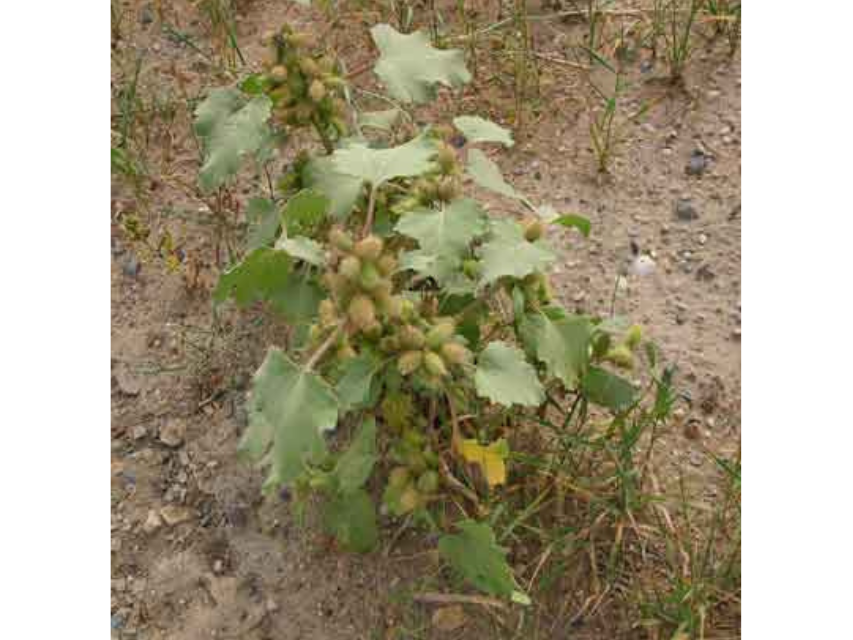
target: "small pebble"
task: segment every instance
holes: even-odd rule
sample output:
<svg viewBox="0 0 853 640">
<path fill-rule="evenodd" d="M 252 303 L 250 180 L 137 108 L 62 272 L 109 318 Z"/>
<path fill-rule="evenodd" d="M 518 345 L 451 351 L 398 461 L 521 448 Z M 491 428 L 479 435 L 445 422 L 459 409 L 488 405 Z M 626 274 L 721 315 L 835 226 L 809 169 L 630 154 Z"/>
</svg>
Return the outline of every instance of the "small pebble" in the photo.
<svg viewBox="0 0 853 640">
<path fill-rule="evenodd" d="M 122 270 L 125 275 L 129 277 L 135 277 L 140 273 L 141 265 L 135 255 L 131 254 L 123 261 Z"/>
<path fill-rule="evenodd" d="M 675 207 L 675 215 L 678 220 L 685 221 L 690 221 L 698 219 L 699 215 L 694 206 L 689 198 L 681 198 L 677 200 Z"/>
<path fill-rule="evenodd" d="M 696 176 L 700 176 L 705 170 L 707 166 L 707 157 L 700 149 L 695 149 L 692 154 L 685 169 L 686 175 Z"/>
<path fill-rule="evenodd" d="M 157 531 L 163 525 L 163 520 L 156 510 L 150 510 L 146 519 L 142 526 L 143 531 L 147 534 L 151 534 Z"/>
<path fill-rule="evenodd" d="M 703 233 L 698 235 L 698 240 L 697 238 L 699 244 L 703 246 L 705 245 L 708 239 L 707 235 Z"/>
<path fill-rule="evenodd" d="M 192 511 L 188 508 L 175 505 L 167 505 L 160 510 L 160 515 L 166 524 L 171 527 L 185 522 L 191 519 L 192 515 Z"/>
<path fill-rule="evenodd" d="M 182 420 L 173 420 L 164 424 L 160 429 L 159 438 L 162 443 L 170 447 L 175 448 L 181 445 L 184 441 L 186 427 Z"/>
<path fill-rule="evenodd" d="M 135 440 L 141 440 L 147 436 L 147 428 L 143 425 L 137 425 L 133 427 L 131 433 L 131 437 Z"/>
</svg>

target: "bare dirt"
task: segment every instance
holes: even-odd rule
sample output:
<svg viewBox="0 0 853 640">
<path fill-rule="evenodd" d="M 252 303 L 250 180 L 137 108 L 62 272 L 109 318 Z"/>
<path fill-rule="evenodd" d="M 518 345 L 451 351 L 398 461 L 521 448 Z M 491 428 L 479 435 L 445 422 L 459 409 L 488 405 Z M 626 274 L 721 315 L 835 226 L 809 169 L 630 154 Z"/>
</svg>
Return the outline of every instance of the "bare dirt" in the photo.
<svg viewBox="0 0 853 640">
<path fill-rule="evenodd" d="M 194 182 L 198 155 L 191 136 L 185 98 L 229 80 L 212 72 L 210 61 L 162 27 L 156 3 L 118 2 L 124 32 L 113 52 L 113 89 L 126 81 L 137 53 L 145 51 L 138 94 L 177 106 L 169 119 L 151 116 L 148 150 L 152 180 L 146 180 L 143 199 L 125 183 L 114 180 L 112 304 L 112 629 L 115 638 L 190 639 L 477 637 L 498 628 L 471 612 L 463 627 L 447 633 L 430 623 L 433 607 L 411 604 L 411 593 L 442 588 L 437 558 L 414 539 L 397 539 L 390 554 L 348 555 L 335 551 L 314 529 L 295 520 L 284 501 L 260 499 L 260 474 L 235 458 L 236 443 L 246 423 L 244 400 L 248 382 L 270 343 L 282 343 L 286 327 L 259 308 L 241 314 L 227 307 L 213 315 L 208 290 L 218 268 L 206 206 L 176 185 Z M 662 467 L 696 474 L 711 473 L 702 448 L 733 452 L 740 442 L 740 57 L 729 57 L 727 42 L 699 38 L 681 90 L 655 80 L 666 72 L 660 62 L 650 69 L 641 55 L 630 66 L 626 113 L 653 104 L 643 122 L 629 124 L 610 176 L 597 175 L 589 141 L 588 88 L 574 69 L 542 64 L 541 96 L 530 101 L 531 111 L 516 147 L 495 156 L 509 181 L 535 201 L 589 217 L 593 230 L 589 240 L 570 230 L 555 232 L 551 239 L 562 255 L 554 279 L 564 306 L 588 312 L 609 313 L 614 280 L 630 255 L 631 238 L 656 258 L 657 272 L 645 278 L 630 277 L 616 300 L 616 310 L 643 324 L 660 346 L 665 360 L 679 364 L 679 386 L 687 397 L 666 437 Z M 284 2 L 260 1 L 241 4 L 237 36 L 250 67 L 261 61 L 260 35 L 288 17 L 306 28 L 325 33 L 325 23 L 316 12 Z M 513 103 L 511 88 L 482 70 L 490 63 L 481 55 L 481 76 L 456 102 L 447 97 L 435 108 L 438 113 L 481 113 L 504 123 Z M 382 19 L 383 8 L 358 9 L 346 3 L 342 25 L 327 35 L 354 69 L 372 58 L 366 28 Z M 155 239 L 168 229 L 179 245 L 180 269 L 170 273 L 163 258 L 130 240 L 120 226 L 123 216 L 146 209 Z M 164 18 L 214 59 L 203 17 L 186 1 L 167 6 Z M 578 24 L 551 20 L 535 27 L 536 48 L 545 55 L 564 57 L 565 44 L 578 36 Z M 571 631 L 573 637 L 644 637 L 640 630 L 593 617 Z M 542 637 L 565 637 L 574 606 L 539 630 Z M 687 221 L 677 215 L 678 200 L 687 199 L 697 216 Z M 700 176 L 686 171 L 698 151 L 706 161 Z M 494 21 L 494 7 L 485 7 L 479 20 Z M 248 188 L 238 193 L 241 208 L 254 192 Z M 367 87 L 373 82 L 367 73 L 356 81 Z"/>
</svg>

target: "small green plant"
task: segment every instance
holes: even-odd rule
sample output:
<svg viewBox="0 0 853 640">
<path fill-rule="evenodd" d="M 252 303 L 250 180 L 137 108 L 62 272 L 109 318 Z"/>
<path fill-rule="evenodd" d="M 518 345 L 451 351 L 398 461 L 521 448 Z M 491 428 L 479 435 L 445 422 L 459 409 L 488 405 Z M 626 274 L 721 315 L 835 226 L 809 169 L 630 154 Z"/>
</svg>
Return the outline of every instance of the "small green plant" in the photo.
<svg viewBox="0 0 853 640">
<path fill-rule="evenodd" d="M 656 26 L 654 33 L 664 40 L 664 55 L 669 68 L 669 79 L 674 83 L 682 81 L 685 67 L 692 53 L 693 47 L 693 31 L 697 16 L 706 0 L 656 0 L 653 11 L 653 22 Z"/>
<path fill-rule="evenodd" d="M 195 0 L 195 5 L 209 20 L 211 34 L 215 47 L 224 66 L 231 68 L 235 68 L 238 61 L 245 66 L 246 63 L 238 44 L 236 36 L 234 0 Z"/>
<path fill-rule="evenodd" d="M 583 469 L 568 426 L 587 425 L 590 415 L 612 416 L 605 449 L 616 461 L 613 507 L 626 518 L 641 506 L 636 442 L 666 413 L 660 408 L 645 409 L 635 386 L 618 372 L 634 370 L 644 342 L 639 328 L 625 328 L 616 320 L 568 313 L 554 299 L 547 271 L 557 257 L 548 244 L 549 229 L 563 227 L 589 234 L 589 222 L 577 215 L 558 216 L 547 206 L 537 206 L 505 181 L 498 167 L 477 145 L 513 145 L 509 130 L 472 115 L 425 127 L 395 146 L 348 134 L 337 92 L 347 90 L 332 58 L 286 28 L 274 37 L 275 59 L 266 71 L 234 87 L 215 90 L 196 108 L 196 127 L 204 152 L 199 184 L 207 193 L 225 187 L 248 157 L 256 157 L 293 127 L 314 126 L 327 155 L 302 150 L 281 179 L 276 197 L 253 199 L 245 256 L 223 273 L 213 295 L 218 304 L 231 297 L 240 307 L 263 301 L 293 325 L 287 349 L 271 347 L 252 384 L 247 428 L 239 449 L 266 471 L 265 494 L 285 494 L 299 505 L 317 504 L 325 530 L 345 549 L 369 552 L 380 543 L 380 515 L 439 532 L 438 553 L 462 578 L 485 593 L 527 604 L 530 599 L 510 567 L 502 541 L 535 514 L 541 499 L 524 505 L 498 539 L 494 526 L 511 500 L 517 456 L 523 454 L 524 432 L 547 422 L 547 410 L 561 398 L 573 398 L 554 434 L 563 449 L 560 461 L 537 477 L 545 489 L 566 496 L 566 468 Z M 393 100 L 405 104 L 429 102 L 440 84 L 453 89 L 471 80 L 461 51 L 435 49 L 424 33 L 401 34 L 386 24 L 370 30 L 381 54 L 374 70 Z M 521 216 L 496 218 L 464 192 L 466 178 L 512 203 Z M 471 146 L 464 158 L 450 141 L 462 134 Z"/>
</svg>

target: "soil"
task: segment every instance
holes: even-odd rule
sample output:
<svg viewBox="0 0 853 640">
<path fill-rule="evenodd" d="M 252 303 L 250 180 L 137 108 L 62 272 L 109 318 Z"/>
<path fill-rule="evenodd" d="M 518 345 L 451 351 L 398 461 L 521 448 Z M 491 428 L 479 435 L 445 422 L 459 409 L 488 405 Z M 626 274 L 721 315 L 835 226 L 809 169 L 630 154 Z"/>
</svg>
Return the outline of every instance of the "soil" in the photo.
<svg viewBox="0 0 853 640">
<path fill-rule="evenodd" d="M 248 383 L 269 345 L 284 343 L 285 324 L 258 308 L 239 313 L 226 305 L 213 313 L 209 290 L 226 258 L 215 249 L 208 207 L 176 185 L 193 183 L 198 163 L 185 99 L 230 79 L 216 76 L 208 59 L 217 59 L 203 16 L 188 2 L 166 3 L 164 21 L 190 37 L 204 56 L 162 26 L 156 3 L 118 2 L 123 34 L 113 50 L 113 89 L 126 82 L 137 53 L 145 52 L 137 93 L 147 105 L 153 96 L 178 108 L 143 125 L 150 175 L 140 191 L 114 179 L 112 221 L 112 637 L 187 640 L 206 638 L 252 639 L 439 637 L 470 638 L 495 632 L 494 621 L 470 606 L 460 628 L 446 632 L 430 622 L 435 606 L 411 604 L 411 593 L 441 590 L 444 578 L 431 547 L 403 534 L 389 551 L 360 556 L 338 552 L 308 523 L 300 522 L 282 499 L 260 499 L 261 474 L 235 457 L 236 443 L 246 424 L 245 397 Z M 539 96 L 530 98 L 525 124 L 513 149 L 493 155 L 510 181 L 533 201 L 590 218 L 593 231 L 587 240 L 573 230 L 554 231 L 550 239 L 561 255 L 553 279 L 564 306 L 586 312 L 609 314 L 615 278 L 631 256 L 631 239 L 656 259 L 656 273 L 645 277 L 629 276 L 615 303 L 616 311 L 642 324 L 659 345 L 664 359 L 679 366 L 678 388 L 685 394 L 658 461 L 664 483 L 684 471 L 699 479 L 714 473 L 702 450 L 738 451 L 740 428 L 740 56 L 730 56 L 726 39 L 699 38 L 681 88 L 662 83 L 666 67 L 642 52 L 628 66 L 625 114 L 651 104 L 643 120 L 628 124 L 609 176 L 598 174 L 589 144 L 589 86 L 573 68 L 542 63 Z M 285 1 L 240 2 L 236 35 L 249 67 L 258 67 L 263 54 L 259 35 L 289 19 L 311 31 L 327 33 L 353 69 L 373 59 L 366 27 L 388 18 L 386 9 L 360 10 L 346 2 L 340 27 L 329 31 L 320 13 Z M 506 124 L 513 108 L 512 86 L 501 80 L 501 67 L 480 53 L 478 81 L 456 98 L 445 96 L 433 109 L 436 114 L 477 113 Z M 566 43 L 576 41 L 584 27 L 578 21 L 535 22 L 534 38 L 541 55 L 565 58 Z M 130 239 L 121 222 L 134 212 L 150 221 L 152 244 L 170 232 L 181 264 L 172 272 L 161 254 Z M 600 613 L 571 628 L 572 637 L 645 637 L 641 632 Z M 565 637 L 575 602 L 564 618 L 551 616 L 540 637 Z M 256 188 L 246 180 L 237 197 L 240 212 Z M 481 8 L 480 25 L 495 21 L 496 7 Z M 356 79 L 362 87 L 376 86 L 368 72 Z M 687 208 L 678 200 L 689 200 L 696 218 L 681 219 Z M 494 211 L 510 210 L 507 202 L 490 199 Z M 383 535 L 390 541 L 396 529 L 388 524 Z"/>
</svg>

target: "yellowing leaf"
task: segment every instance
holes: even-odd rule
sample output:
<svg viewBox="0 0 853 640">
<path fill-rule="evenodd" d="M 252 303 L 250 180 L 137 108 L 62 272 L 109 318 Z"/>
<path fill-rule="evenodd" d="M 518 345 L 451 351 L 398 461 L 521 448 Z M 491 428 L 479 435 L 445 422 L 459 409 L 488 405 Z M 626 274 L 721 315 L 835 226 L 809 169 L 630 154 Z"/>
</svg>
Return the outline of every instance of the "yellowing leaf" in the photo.
<svg viewBox="0 0 853 640">
<path fill-rule="evenodd" d="M 487 482 L 490 487 L 506 483 L 506 466 L 505 461 L 509 454 L 509 448 L 506 440 L 502 438 L 487 446 L 483 446 L 473 439 L 462 440 L 458 448 L 460 454 L 467 463 L 480 465 Z"/>
</svg>

